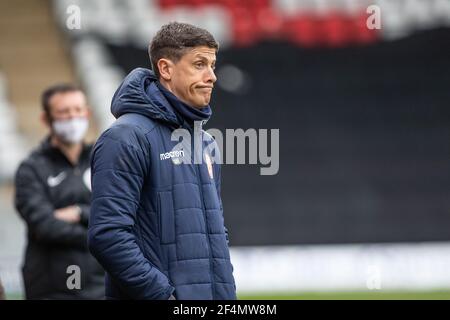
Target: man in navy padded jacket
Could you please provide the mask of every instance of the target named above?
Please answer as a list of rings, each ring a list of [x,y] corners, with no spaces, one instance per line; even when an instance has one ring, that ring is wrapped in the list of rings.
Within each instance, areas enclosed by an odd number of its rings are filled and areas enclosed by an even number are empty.
[[[236,299],[236,290],[228,244],[228,233],[225,227],[220,192],[220,165],[211,161],[213,157],[208,146],[215,141],[202,130],[196,130],[196,125],[205,123],[211,116],[210,99],[216,78],[214,70],[218,45],[212,35],[206,30],[187,24],[174,22],[161,27],[148,48],[153,70],[139,68],[134,70],[127,76],[114,95],[111,110],[117,120],[101,136],[95,145],[92,161],[92,186],[93,190],[88,237],[90,250],[107,272],[106,281],[106,298],[111,299]],[[181,129],[193,135],[201,134],[200,145],[190,144],[190,149],[174,151],[178,142],[171,139],[173,130]],[[202,161],[193,161],[193,155],[200,150]]]

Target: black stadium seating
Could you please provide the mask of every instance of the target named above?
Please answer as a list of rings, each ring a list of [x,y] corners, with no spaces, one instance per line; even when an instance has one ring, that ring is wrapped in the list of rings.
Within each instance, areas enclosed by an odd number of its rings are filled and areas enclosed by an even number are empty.
[[[231,245],[238,245],[431,241],[450,240],[448,229],[450,222],[450,104],[450,29],[443,28],[419,33],[400,40],[363,46],[354,45],[343,48],[302,48],[286,42],[270,41],[243,48],[226,48],[219,52],[217,73],[226,65],[236,66],[246,74],[247,89],[236,95],[226,91],[218,85],[214,95],[212,120],[207,124],[207,128],[280,128],[280,172],[274,176],[260,176],[257,165],[225,165],[223,169],[223,193],[226,221],[231,231]],[[126,72],[138,66],[149,67],[146,50],[127,45],[108,44],[108,48],[117,63]]]

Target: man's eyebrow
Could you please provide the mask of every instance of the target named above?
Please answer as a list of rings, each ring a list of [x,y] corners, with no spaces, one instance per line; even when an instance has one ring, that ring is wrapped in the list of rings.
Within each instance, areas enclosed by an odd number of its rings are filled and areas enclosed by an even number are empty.
[[[205,56],[201,54],[196,54],[195,57],[195,59],[200,59],[204,61],[208,62],[211,60],[209,59]],[[212,60],[212,63],[215,63],[216,61],[216,59]]]

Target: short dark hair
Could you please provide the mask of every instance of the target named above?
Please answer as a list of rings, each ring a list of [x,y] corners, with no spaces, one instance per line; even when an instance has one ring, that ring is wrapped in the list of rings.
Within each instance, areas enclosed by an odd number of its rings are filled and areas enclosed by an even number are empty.
[[[218,50],[219,46],[211,33],[206,30],[187,23],[171,22],[161,27],[151,42],[148,49],[149,55],[153,70],[159,79],[160,75],[157,65],[158,61],[162,58],[167,58],[175,62],[178,62],[188,49],[200,46],[204,46]]]
[[[51,115],[50,110],[50,105],[49,101],[55,94],[82,91],[78,86],[72,84],[64,83],[59,83],[47,88],[42,94],[41,99],[41,103],[43,110],[49,119]]]

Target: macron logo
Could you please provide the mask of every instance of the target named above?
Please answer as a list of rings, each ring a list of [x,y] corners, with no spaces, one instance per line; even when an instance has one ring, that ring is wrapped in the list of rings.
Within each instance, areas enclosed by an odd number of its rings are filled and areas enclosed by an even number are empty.
[[[164,160],[173,158],[177,158],[184,157],[184,151],[182,150],[177,150],[179,151],[174,151],[163,153],[160,154],[160,160]]]

